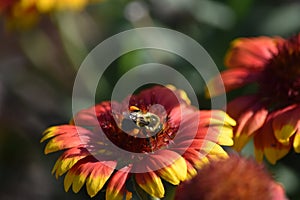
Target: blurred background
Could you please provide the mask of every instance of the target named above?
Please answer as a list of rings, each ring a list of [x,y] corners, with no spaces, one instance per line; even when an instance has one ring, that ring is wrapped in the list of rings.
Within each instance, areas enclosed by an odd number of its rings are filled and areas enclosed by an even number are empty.
[[[43,155],[44,144],[39,143],[43,131],[49,126],[68,123],[72,115],[72,89],[76,73],[87,54],[102,41],[120,32],[137,27],[152,26],[164,27],[184,33],[199,42],[208,52],[220,70],[224,69],[223,59],[231,41],[238,37],[246,37],[263,35],[288,37],[300,32],[300,1],[294,0],[205,0],[149,0],[141,1],[115,0],[96,1],[78,6],[71,7],[48,8],[31,6],[25,13],[19,8],[12,10],[12,6],[19,0],[1,0],[0,7],[1,16],[0,31],[0,178],[0,199],[45,199],[88,199],[84,188],[77,195],[70,191],[66,193],[63,188],[63,178],[56,179],[51,174],[51,170],[59,154]],[[115,83],[125,72],[137,65],[153,61],[172,66],[183,74],[190,82],[197,94],[201,108],[209,109],[210,101],[204,98],[204,84],[199,74],[184,60],[170,53],[148,50],[129,53],[114,61],[101,78],[96,99],[97,102],[109,99]],[[292,152],[288,156],[281,160],[274,166],[266,164],[268,168],[277,180],[283,184],[290,199],[300,199],[300,156]],[[244,156],[253,155],[253,149],[249,144],[243,152]],[[246,90],[231,93],[227,96],[229,100]],[[78,1],[65,1],[71,4]]]

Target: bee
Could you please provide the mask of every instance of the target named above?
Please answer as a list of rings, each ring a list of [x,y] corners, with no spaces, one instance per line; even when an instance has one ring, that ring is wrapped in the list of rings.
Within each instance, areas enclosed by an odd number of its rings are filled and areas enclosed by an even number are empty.
[[[129,119],[133,121],[137,127],[142,128],[144,128],[152,133],[158,133],[162,128],[162,124],[159,117],[157,115],[150,112],[144,113],[137,107],[136,106],[132,106],[128,109],[130,110]]]
[[[152,153],[154,149],[151,142],[154,138],[156,141],[156,134],[160,132],[162,130],[163,126],[160,119],[156,114],[149,112],[143,113],[138,107],[134,106],[130,106],[129,111],[130,111],[128,115],[128,113],[124,113],[124,118],[122,122],[122,130],[133,133],[134,135],[139,133],[140,132],[145,136],[149,146],[150,146]]]

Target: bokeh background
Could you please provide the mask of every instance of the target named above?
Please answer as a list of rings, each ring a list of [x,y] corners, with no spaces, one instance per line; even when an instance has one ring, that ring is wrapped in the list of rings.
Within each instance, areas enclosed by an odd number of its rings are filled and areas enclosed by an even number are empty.
[[[38,22],[28,27],[8,27],[7,19],[2,13],[0,27],[0,177],[0,199],[32,199],[88,199],[84,188],[77,195],[70,191],[66,193],[63,188],[63,178],[56,179],[51,174],[51,170],[59,154],[43,155],[44,144],[39,143],[43,131],[49,126],[67,123],[72,115],[72,88],[76,73],[81,63],[89,52],[102,41],[111,36],[120,32],[137,27],[154,26],[169,28],[184,33],[199,42],[208,52],[220,70],[224,69],[223,59],[231,41],[238,37],[245,37],[265,35],[272,36],[276,35],[288,37],[300,32],[300,1],[294,0],[163,0],[132,1],[124,0],[107,0],[91,4],[82,10],[61,10],[41,15]],[[125,72],[137,65],[153,61],[172,66],[183,74],[190,82],[197,94],[201,108],[209,109],[210,101],[204,98],[204,84],[200,77],[186,61],[172,54],[152,50],[129,53],[116,60],[106,71],[99,84],[99,90],[96,98],[97,102],[109,99],[115,83]],[[268,168],[275,178],[283,184],[290,199],[300,199],[300,156],[292,152],[288,156],[281,160],[274,166],[266,164]],[[235,91],[227,95],[228,101],[238,94],[251,92],[252,87],[243,90]],[[249,144],[242,153],[246,156],[253,155],[253,150]],[[131,41],[124,41],[124,45]]]

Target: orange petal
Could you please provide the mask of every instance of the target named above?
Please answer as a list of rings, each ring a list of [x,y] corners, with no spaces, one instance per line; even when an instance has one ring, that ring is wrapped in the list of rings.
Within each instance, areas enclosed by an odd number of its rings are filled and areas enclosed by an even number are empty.
[[[232,42],[231,47],[225,57],[225,65],[231,68],[236,68],[240,67],[252,69],[256,69],[260,68],[274,55],[278,53],[277,43],[278,43],[284,40],[278,37],[274,38],[268,37],[257,37],[255,38],[243,38],[237,39]]]
[[[248,117],[248,119],[242,128],[241,133],[248,135],[250,135],[252,134],[261,127],[264,123],[268,114],[268,110],[263,107],[253,111],[249,111],[253,113],[249,119]],[[238,130],[237,133],[238,135]]]
[[[253,95],[248,95],[244,96],[241,96],[236,98],[228,103],[226,107],[226,111],[229,116],[236,120],[238,119],[241,114],[243,114],[244,111],[249,109],[251,107],[256,103],[258,99],[257,96]]]
[[[262,126],[265,122],[268,112],[265,108],[257,104],[242,113],[237,120],[238,124],[235,132],[234,139],[235,147],[239,146],[238,151],[240,151],[246,143],[244,143],[248,141],[247,137],[250,138],[255,132],[257,130],[262,127]]]
[[[236,68],[232,69],[229,69],[224,71],[219,75],[216,76],[209,81],[207,85],[206,96],[207,97],[214,97],[219,95],[244,86],[247,84],[254,82],[259,78],[260,72],[255,71],[244,68]]]

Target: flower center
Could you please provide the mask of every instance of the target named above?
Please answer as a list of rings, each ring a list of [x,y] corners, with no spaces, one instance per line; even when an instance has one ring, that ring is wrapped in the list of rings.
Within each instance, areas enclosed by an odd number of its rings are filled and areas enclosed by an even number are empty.
[[[123,112],[118,118],[118,125],[117,133],[113,134],[109,133],[105,135],[116,145],[124,150],[136,153],[144,153],[153,152],[159,149],[165,148],[169,143],[175,136],[176,131],[173,131],[176,129],[169,124],[167,120],[167,114],[158,109],[152,112],[146,110],[142,110],[135,106],[131,106],[128,111]]]
[[[261,91],[261,95],[266,99],[266,103],[271,104],[272,109],[276,109],[296,102],[300,102],[300,34],[293,37],[287,41],[282,44],[278,46],[279,50],[278,54],[273,56],[269,61],[264,71],[263,70],[263,75],[259,83]]]

